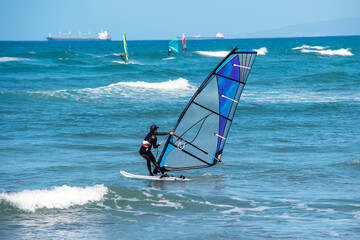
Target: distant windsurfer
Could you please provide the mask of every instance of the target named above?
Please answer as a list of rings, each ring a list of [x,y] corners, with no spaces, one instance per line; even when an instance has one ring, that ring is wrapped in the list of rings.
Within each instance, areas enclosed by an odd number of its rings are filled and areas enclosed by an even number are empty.
[[[186,40],[184,36],[182,40],[183,46],[183,52],[187,52],[187,49]]]
[[[120,56],[125,63],[127,64],[127,62],[125,58],[125,54],[120,54]]]
[[[165,135],[169,134],[172,135],[175,133],[171,132],[157,132],[158,126],[154,125],[153,124],[150,128],[150,132],[147,134],[142,143],[139,153],[147,162],[147,167],[149,172],[149,176],[154,176],[155,173],[155,176],[157,172],[161,172],[162,174],[161,178],[162,177],[167,177],[167,175],[158,164],[154,156],[151,151],[152,146],[155,149],[162,145],[161,144],[161,143],[157,144],[157,139],[156,135]],[[151,163],[155,165],[154,174],[151,170]]]
[[[171,53],[172,51],[170,47],[169,46],[168,55],[170,57],[171,57]]]

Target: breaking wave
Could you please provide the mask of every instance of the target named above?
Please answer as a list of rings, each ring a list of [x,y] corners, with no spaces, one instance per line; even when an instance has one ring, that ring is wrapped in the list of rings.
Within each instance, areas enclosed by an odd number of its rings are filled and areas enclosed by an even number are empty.
[[[94,99],[112,97],[125,97],[137,99],[146,98],[152,94],[164,96],[165,95],[169,95],[169,92],[172,93],[176,92],[176,96],[186,96],[193,92],[197,88],[189,83],[185,78],[180,78],[176,80],[170,80],[163,82],[156,82],[154,83],[142,81],[130,82],[120,82],[108,85],[108,86],[94,88],[74,89],[69,89],[54,91],[48,91],[30,92],[29,95],[37,97],[45,97],[67,99],[79,100]]]
[[[229,52],[227,51],[197,51],[194,53],[196,53],[203,56],[214,57],[226,57]]]
[[[139,89],[139,88],[143,89],[147,89],[168,90],[187,90],[192,89],[193,85],[192,87],[187,80],[183,78],[180,78],[176,80],[171,80],[164,82],[155,83],[151,83],[143,81],[131,82],[121,82],[107,86],[108,87],[115,87],[115,88],[120,86],[131,87],[135,89]]]
[[[329,47],[318,46],[314,46],[302,45],[304,46],[293,48],[291,49],[294,50],[299,50],[303,53],[316,53],[321,55],[332,56],[352,56],[354,55],[350,50],[352,49],[348,48],[343,48],[335,50],[329,49],[328,49]]]
[[[27,211],[34,212],[38,209],[44,208],[53,209],[51,208],[62,209],[66,209],[75,205],[82,205],[86,204],[90,202],[95,202],[103,200],[104,195],[108,193],[108,188],[103,185],[96,185],[88,187],[72,187],[65,185],[49,189],[25,190],[20,192],[0,193],[0,201],[6,201],[20,209]]]
[[[252,49],[257,52],[258,55],[265,55],[269,52],[268,51],[266,47],[262,47],[258,49]]]
[[[349,51],[352,49],[346,48],[348,49],[341,48],[343,49],[333,50],[329,49],[325,50],[316,50],[306,49],[302,49],[301,52],[306,53],[317,53],[322,55],[333,56],[353,56],[353,54]]]
[[[319,46],[316,46],[302,45],[303,46],[292,48],[292,50],[310,49],[322,50],[330,47],[326,46],[328,47]]]
[[[5,62],[20,61],[34,61],[34,60],[26,58],[22,58],[10,57],[0,57],[0,62]]]

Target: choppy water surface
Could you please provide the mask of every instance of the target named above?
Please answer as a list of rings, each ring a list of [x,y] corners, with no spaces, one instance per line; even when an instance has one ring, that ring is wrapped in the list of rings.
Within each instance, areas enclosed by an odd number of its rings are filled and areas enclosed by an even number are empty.
[[[359,37],[333,37],[329,38],[315,38],[188,41],[188,53],[171,58],[167,56],[167,41],[128,41],[131,65],[121,63],[122,42],[89,43],[0,42],[0,237],[6,239],[42,238],[47,239],[168,239],[172,238],[185,239],[357,239],[360,232],[360,122],[359,117],[360,103]],[[221,163],[212,168],[174,173],[193,179],[186,182],[172,182],[125,179],[118,171],[123,170],[137,174],[147,174],[145,162],[138,154],[139,145],[152,123],[159,125],[161,131],[170,131],[193,93],[215,66],[235,45],[259,52],[242,97],[230,132]]]

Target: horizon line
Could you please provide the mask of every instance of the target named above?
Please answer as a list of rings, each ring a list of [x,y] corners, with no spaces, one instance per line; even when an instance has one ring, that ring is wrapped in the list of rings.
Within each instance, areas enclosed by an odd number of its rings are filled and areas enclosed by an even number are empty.
[[[204,41],[223,40],[246,39],[279,39],[298,38],[311,38],[330,37],[353,37],[360,36],[360,34],[353,34],[349,35],[328,35],[314,36],[316,35],[310,36],[297,36],[269,37],[235,37],[218,39],[204,40],[186,40],[189,41]],[[0,42],[48,42],[46,39],[44,40],[0,40]],[[127,39],[128,43],[130,41],[169,41],[175,39],[173,38],[169,39],[135,39],[131,40]],[[122,41],[120,42],[124,41],[120,39],[114,39],[116,40],[111,39],[111,41]],[[66,42],[73,42],[71,41],[63,41]],[[103,42],[101,41],[96,41],[99,42]]]

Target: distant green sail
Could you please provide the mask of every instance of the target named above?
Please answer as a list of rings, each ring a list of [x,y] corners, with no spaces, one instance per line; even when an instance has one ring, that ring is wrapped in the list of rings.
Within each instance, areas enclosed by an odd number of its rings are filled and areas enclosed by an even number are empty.
[[[123,38],[124,48],[126,61],[127,64],[129,60],[128,59],[128,50],[126,40],[126,35],[124,31]]]
[[[170,50],[176,53],[178,53],[178,41],[176,40],[171,40],[169,44],[169,48],[172,49]]]

